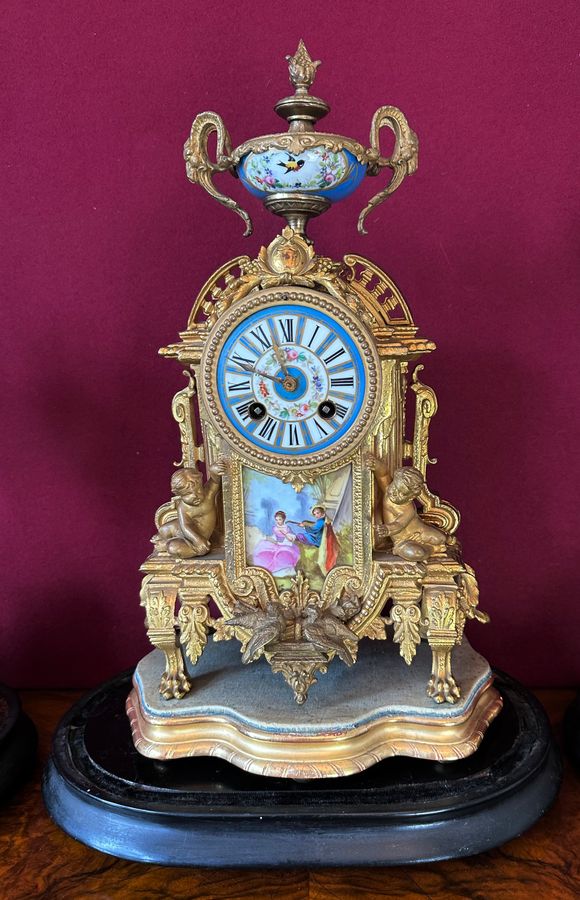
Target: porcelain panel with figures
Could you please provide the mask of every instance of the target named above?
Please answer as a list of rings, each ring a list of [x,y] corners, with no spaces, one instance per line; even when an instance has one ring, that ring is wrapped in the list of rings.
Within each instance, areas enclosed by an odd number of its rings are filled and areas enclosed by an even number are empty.
[[[348,465],[317,478],[298,492],[290,485],[273,476],[243,467],[244,516],[247,565],[263,567],[274,576],[280,588],[290,586],[291,580],[300,572],[307,577],[311,588],[320,590],[328,572],[337,565],[352,565],[353,556],[352,547],[352,467]]]

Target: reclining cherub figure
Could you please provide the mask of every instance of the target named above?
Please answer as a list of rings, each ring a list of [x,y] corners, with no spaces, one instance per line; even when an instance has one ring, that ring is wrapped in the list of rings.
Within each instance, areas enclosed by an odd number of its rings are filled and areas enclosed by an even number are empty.
[[[221,459],[209,466],[209,479],[204,485],[201,473],[195,468],[182,468],[175,471],[171,479],[171,487],[173,495],[173,514],[158,527],[158,533],[152,538],[157,550],[165,550],[172,556],[185,559],[206,555],[211,549],[210,538],[215,529],[217,519],[216,498],[220,489],[221,477],[226,472],[227,466],[225,461]]]
[[[420,495],[424,485],[423,476],[419,470],[410,466],[396,469],[391,479],[386,461],[369,455],[366,462],[373,471],[382,496],[382,514],[383,524],[377,526],[377,534],[379,538],[390,537],[393,543],[393,554],[410,561],[421,561],[436,553],[445,553],[446,537],[442,531],[425,523],[419,516],[414,501]]]

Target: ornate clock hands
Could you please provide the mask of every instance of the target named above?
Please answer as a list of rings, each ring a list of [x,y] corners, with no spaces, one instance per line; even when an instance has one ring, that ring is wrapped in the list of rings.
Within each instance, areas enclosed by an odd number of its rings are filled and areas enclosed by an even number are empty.
[[[257,370],[252,364],[239,362],[231,360],[229,360],[239,367],[248,372],[271,380],[279,383],[283,383],[286,379],[284,377],[274,376],[260,370]]]
[[[283,385],[290,393],[296,390],[298,382],[294,377],[289,374],[286,363],[286,357],[284,352],[277,344],[273,338],[272,341],[272,347],[277,360],[285,376],[283,383]]]
[[[354,435],[364,429],[363,406],[370,412],[365,361],[349,332],[358,328],[354,322],[345,327],[340,316],[292,301],[285,297],[285,305],[266,306],[260,302],[250,303],[238,318],[214,353],[217,364],[215,375],[219,393],[219,414],[223,414],[242,443],[277,459],[285,454],[299,454],[311,463],[315,454],[341,444],[348,433]],[[264,420],[257,428],[252,411],[259,404]],[[207,353],[208,362],[213,358]]]
[[[285,377],[289,377],[288,370],[286,364],[286,358],[284,353],[274,340],[272,340],[272,346],[277,360],[283,372]]]
[[[232,360],[229,360],[233,363],[244,370],[248,372],[281,384],[287,391],[292,392],[296,390],[297,382],[295,378],[287,374],[284,377],[271,375],[261,370],[257,370],[254,366],[248,363],[243,363]]]

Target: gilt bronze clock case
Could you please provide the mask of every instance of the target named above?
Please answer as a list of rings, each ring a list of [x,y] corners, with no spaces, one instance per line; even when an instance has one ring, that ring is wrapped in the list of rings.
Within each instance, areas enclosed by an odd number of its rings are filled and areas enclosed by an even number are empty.
[[[452,670],[452,651],[462,642],[465,620],[489,618],[479,610],[476,576],[462,560],[455,534],[460,514],[427,487],[429,422],[436,410],[435,394],[408,367],[435,345],[419,336],[407,303],[388,275],[372,262],[352,254],[338,261],[318,255],[306,234],[307,221],[359,186],[361,172],[372,175],[391,167],[393,178],[360,214],[359,231],[367,211],[388,196],[417,168],[417,139],[400,110],[383,106],[374,117],[368,151],[346,138],[314,131],[314,124],[327,110],[326,103],[308,94],[317,67],[301,44],[288,66],[296,94],[275,107],[289,121],[289,133],[250,140],[235,151],[217,113],[202,113],[194,122],[185,149],[188,176],[252,225],[246,212],[214,188],[212,175],[229,167],[274,212],[285,217],[288,225],[254,258],[238,257],[220,267],[200,290],[179,341],[160,351],[183,365],[189,384],[174,398],[173,411],[180,428],[183,459],[172,479],[173,498],[157,511],[153,553],[144,564],[142,595],[149,637],[165,660],[158,683],[161,703],[191,697],[168,712],[148,695],[154,662],[138,667],[128,709],[138,750],[160,758],[212,752],[261,773],[303,778],[347,774],[394,752],[443,759],[471,754],[502,705],[488,666],[474,663],[462,689]],[[428,710],[410,705],[406,715],[395,714],[396,698],[367,701],[381,708],[372,741],[358,718],[345,720],[361,747],[332,746],[319,734],[282,741],[298,724],[259,721],[249,709],[228,711],[228,740],[217,726],[215,740],[195,709],[195,671],[209,640],[238,640],[243,664],[265,661],[286,681],[299,705],[331,666],[356,664],[361,640],[393,640],[404,663],[410,666],[427,642],[432,658],[431,673],[419,696],[432,698]],[[395,152],[386,160],[378,152],[379,130],[385,124],[395,132]],[[405,401],[408,383],[417,398],[412,440],[406,440]],[[212,164],[206,146],[212,131],[218,136],[218,160]],[[238,716],[252,722],[254,738],[249,743]],[[338,715],[340,694],[330,701]],[[209,480],[202,486],[201,463]]]

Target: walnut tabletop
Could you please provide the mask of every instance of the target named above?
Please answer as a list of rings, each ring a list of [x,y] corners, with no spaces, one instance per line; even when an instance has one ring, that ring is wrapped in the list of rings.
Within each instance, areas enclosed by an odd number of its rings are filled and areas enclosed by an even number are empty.
[[[40,741],[39,759],[33,779],[0,811],[0,897],[4,900],[27,900],[34,897],[58,900],[156,898],[223,898],[228,900],[269,898],[295,900],[333,900],[386,897],[411,898],[492,898],[496,900],[536,897],[569,900],[580,897],[580,778],[566,761],[561,794],[549,812],[525,834],[500,848],[477,856],[429,864],[390,868],[256,870],[172,868],[120,860],[91,849],[73,840],[52,823],[43,806],[40,784],[42,768],[49,754],[51,736],[59,719],[82,694],[77,691],[25,691],[20,693],[24,709],[37,725]],[[571,690],[548,689],[535,691],[547,711],[558,740],[560,740],[564,711],[575,695]]]

